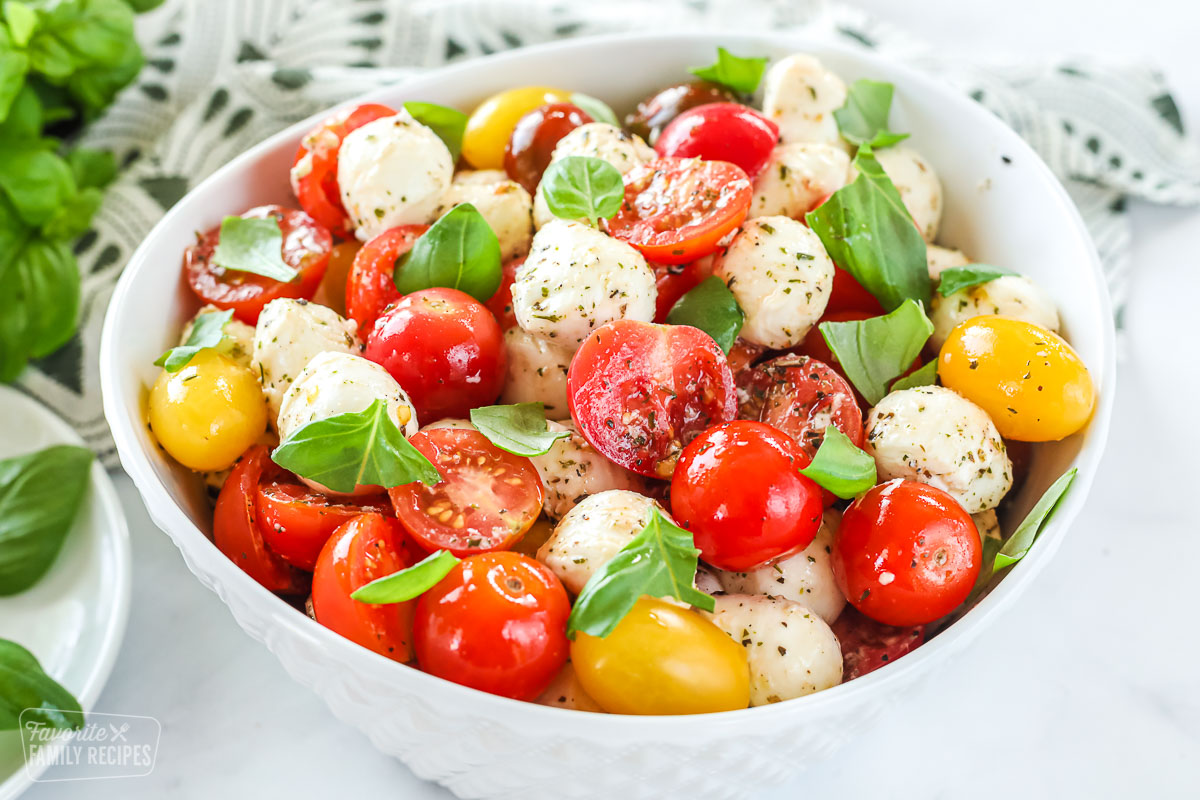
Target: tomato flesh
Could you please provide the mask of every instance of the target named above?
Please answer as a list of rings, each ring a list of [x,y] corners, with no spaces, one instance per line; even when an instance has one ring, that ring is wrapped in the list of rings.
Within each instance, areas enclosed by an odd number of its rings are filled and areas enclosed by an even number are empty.
[[[658,323],[665,323],[667,315],[678,301],[688,292],[712,274],[712,266],[711,259],[704,258],[687,264],[650,264],[656,275],[656,313],[654,321]]]
[[[751,369],[739,384],[743,396],[740,414],[743,418],[757,419],[788,434],[812,459],[823,440],[826,426],[834,425],[858,447],[863,445],[863,415],[850,384],[827,365],[809,356],[788,354],[766,361]]]
[[[865,675],[891,663],[922,644],[925,638],[925,625],[901,627],[887,626],[866,617],[851,606],[844,609],[831,626],[841,645],[843,658],[843,682]]]
[[[683,112],[667,125],[654,146],[660,157],[696,157],[711,161],[723,161],[735,164],[752,178],[758,175],[770,160],[773,150],[779,139],[779,127],[764,115],[740,103],[718,102],[698,106]]]
[[[517,270],[526,261],[524,256],[506,261],[503,265],[501,285],[485,305],[493,315],[503,331],[517,326],[512,295],[512,290]]]
[[[835,265],[833,281],[825,311],[826,315],[839,312],[865,312],[863,319],[884,314],[884,309],[876,298],[869,292],[847,271]]]
[[[257,520],[266,544],[284,560],[301,569],[312,571],[323,546],[336,529],[349,520],[368,511],[391,514],[391,506],[386,497],[356,499],[357,504],[336,502],[327,495],[315,492],[293,479],[280,478],[259,484],[257,491],[256,506]]]
[[[364,244],[355,256],[346,284],[346,315],[358,325],[360,336],[368,335],[377,319],[391,306],[403,299],[393,280],[397,259],[410,251],[416,241],[429,227],[424,225],[401,225],[385,231]]]

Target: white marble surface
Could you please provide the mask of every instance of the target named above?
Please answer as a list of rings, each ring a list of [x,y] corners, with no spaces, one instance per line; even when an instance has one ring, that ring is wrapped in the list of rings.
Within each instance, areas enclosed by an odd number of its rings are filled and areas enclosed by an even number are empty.
[[[1136,279],[1126,316],[1127,334],[1111,442],[1088,509],[1038,584],[967,653],[898,704],[876,729],[823,766],[761,797],[864,797],[1093,797],[1200,797],[1200,638],[1195,635],[1195,564],[1200,527],[1190,504],[1196,492],[1190,457],[1200,446],[1200,429],[1190,415],[1200,388],[1195,304],[1200,294],[1200,211],[1134,206]],[[123,652],[96,710],[156,716],[164,725],[158,762],[151,777],[77,785],[38,785],[26,795],[32,800],[78,797],[360,797],[447,798],[449,793],[416,780],[402,765],[375,752],[363,736],[335,721],[317,698],[291,681],[269,653],[242,633],[219,600],[193,580],[171,542],[151,525],[128,478],[117,480],[129,516],[135,556],[133,611]],[[868,0],[870,10],[951,50],[1043,53],[1064,50],[1110,56],[1153,55],[1165,68],[1194,131],[1200,128],[1200,61],[1194,39],[1200,24],[1200,6],[1169,0],[1143,0],[1121,14],[1081,0],[1008,0],[1001,4],[950,0]]]

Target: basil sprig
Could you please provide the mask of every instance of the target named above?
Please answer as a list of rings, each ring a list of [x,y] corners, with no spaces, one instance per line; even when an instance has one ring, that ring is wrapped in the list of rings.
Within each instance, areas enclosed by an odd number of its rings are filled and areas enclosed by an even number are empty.
[[[81,706],[72,694],[46,674],[35,656],[17,643],[0,638],[0,731],[17,730],[19,725],[37,722],[56,729],[79,729],[83,727],[84,718]]]
[[[551,163],[544,173],[538,189],[543,195],[550,211],[557,217],[570,220],[586,219],[594,228],[600,218],[609,219],[617,213],[624,198],[624,185],[621,173],[611,164],[603,159],[581,156],[570,156]]]
[[[308,423],[292,433],[271,455],[275,463],[302,477],[316,482],[336,492],[350,493],[359,485],[375,485],[387,488],[418,482],[433,486],[442,480],[435,466],[410,443],[391,418],[384,400],[376,399],[363,411],[345,413]]]
[[[819,330],[846,375],[867,401],[873,405],[887,394],[890,382],[906,370],[917,356],[933,331],[933,326],[918,303],[906,299],[901,306],[889,314],[860,321],[824,322],[819,325]]]
[[[669,596],[709,611],[715,608],[714,598],[694,588],[699,551],[695,546],[691,533],[675,525],[654,508],[648,523],[640,533],[589,579],[577,598],[568,620],[568,636],[573,639],[578,631],[602,638],[610,634],[642,595],[664,597]]]
[[[959,291],[1006,276],[1012,276],[1018,274],[1010,270],[995,266],[983,264],[971,264],[966,266],[947,268],[941,272],[937,289],[938,294],[946,297]]]
[[[897,379],[891,384],[890,391],[894,391],[936,384],[938,361],[934,359],[922,366],[911,374]]]
[[[544,411],[544,406],[540,401],[507,405],[495,405],[470,409],[471,423],[494,444],[501,449],[519,456],[536,456],[546,454],[556,441],[570,436],[570,431],[549,431]]]
[[[867,146],[862,146],[853,160],[859,174],[853,182],[839,189],[824,203],[805,217],[809,226],[819,237],[833,261],[848,272],[888,310],[893,310],[907,299],[928,303],[931,291],[926,255],[926,244],[903,203],[898,192]]]
[[[33,586],[50,568],[62,546],[87,492],[93,455],[90,450],[79,446],[57,445],[38,451],[0,461],[0,596],[16,594]]]
[[[433,287],[457,288],[485,304],[494,295],[501,282],[501,252],[496,234],[473,204],[463,203],[452,208],[418,238],[411,249],[397,260],[393,281],[400,292],[406,294]]]
[[[351,593],[351,598],[356,601],[371,604],[386,604],[404,602],[414,599],[430,589],[443,579],[461,560],[447,550],[439,550],[414,565],[370,582]]]
[[[183,345],[174,347],[164,353],[153,363],[157,366],[162,366],[168,374],[177,372],[187,365],[196,354],[202,350],[218,347],[222,341],[224,328],[232,318],[232,310],[208,312],[198,315],[194,321],[187,340]]]
[[[282,260],[283,235],[278,220],[272,217],[254,218],[226,216],[221,224],[218,243],[212,257],[213,262],[224,269],[252,273],[286,283],[296,279],[299,273]]]
[[[799,472],[841,499],[850,499],[874,486],[877,480],[876,465],[873,457],[858,447],[835,426],[830,425],[825,428],[823,440],[810,464]]]
[[[727,355],[744,324],[744,313],[724,281],[715,276],[710,276],[681,297],[668,313],[666,320],[669,324],[693,326],[709,334]]]
[[[695,67],[688,69],[692,74],[702,79],[718,84],[741,94],[748,95],[753,94],[761,81],[768,59],[764,57],[738,57],[722,47],[718,47],[717,61],[707,67]]]
[[[460,156],[463,137],[468,119],[466,114],[456,109],[427,102],[417,101],[409,101],[402,104],[404,108],[414,120],[430,128],[443,142],[451,153],[452,161],[457,162]]]
[[[907,138],[909,134],[891,132],[888,128],[888,119],[894,91],[893,83],[859,79],[849,87],[845,104],[833,112],[842,138],[855,145],[869,144],[874,150],[893,145]]]
[[[1068,490],[1077,474],[1077,468],[1073,468],[1057,479],[1046,491],[1030,511],[1011,536],[1006,540],[995,558],[994,568],[998,571],[1018,562],[1026,555],[1052,513]]]
[[[620,123],[614,111],[604,101],[586,94],[577,92],[570,95],[570,102],[578,107],[598,122],[606,123],[620,128]]]

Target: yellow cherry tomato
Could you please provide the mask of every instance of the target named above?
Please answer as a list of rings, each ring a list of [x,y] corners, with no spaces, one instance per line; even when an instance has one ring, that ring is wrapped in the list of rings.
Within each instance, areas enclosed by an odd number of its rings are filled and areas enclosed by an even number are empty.
[[[543,515],[534,522],[532,526],[511,549],[522,554],[535,559],[538,550],[551,536],[556,525]]]
[[[977,404],[990,415],[1001,435],[1005,438],[1031,442],[1060,440],[1080,430],[1092,415],[1096,399],[1095,390],[1088,370],[1078,355],[1065,340],[1043,327],[1019,320],[995,316],[971,318],[954,328],[940,350],[938,372],[942,383]]]
[[[253,372],[214,350],[201,350],[178,372],[161,374],[150,392],[148,413],[150,426],[162,447],[181,464],[195,471],[216,471],[228,467],[265,432],[267,421],[267,406],[260,385]]]
[[[334,245],[331,250],[329,262],[324,276],[313,301],[330,308],[342,315],[346,316],[346,295],[347,281],[353,262],[362,243],[357,241],[345,241]]]
[[[705,713],[746,708],[749,703],[749,669],[745,649],[697,611],[643,596],[607,638],[602,639],[579,632],[571,646],[571,659],[581,686],[603,709],[611,713],[651,715]]]
[[[543,105],[569,101],[570,92],[540,85],[510,89],[491,96],[480,104],[469,117],[462,142],[462,156],[476,169],[504,169],[504,153],[517,121],[527,113]]]

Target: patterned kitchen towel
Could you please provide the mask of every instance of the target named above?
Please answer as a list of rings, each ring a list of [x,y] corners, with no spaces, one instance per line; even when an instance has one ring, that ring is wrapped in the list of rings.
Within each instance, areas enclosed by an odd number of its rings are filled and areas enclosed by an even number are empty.
[[[85,145],[115,150],[123,169],[89,231],[76,247],[84,277],[81,331],[65,348],[28,368],[19,385],[64,415],[110,467],[117,464],[100,403],[97,348],[104,311],[125,261],[166,210],[209,173],[269,134],[354,95],[441,64],[556,39],[627,30],[796,30],[875,50],[937,74],[988,107],[1030,142],[1068,186],[1095,238],[1119,313],[1125,290],[1130,232],[1123,205],[1130,195],[1161,203],[1200,203],[1200,147],[1184,138],[1180,115],[1161,75],[1150,66],[1059,58],[1043,62],[968,63],[950,58],[858,11],[817,0],[610,0],[606,2],[519,0],[170,0],[161,9],[138,20],[148,62],[138,81],[86,135]]]

